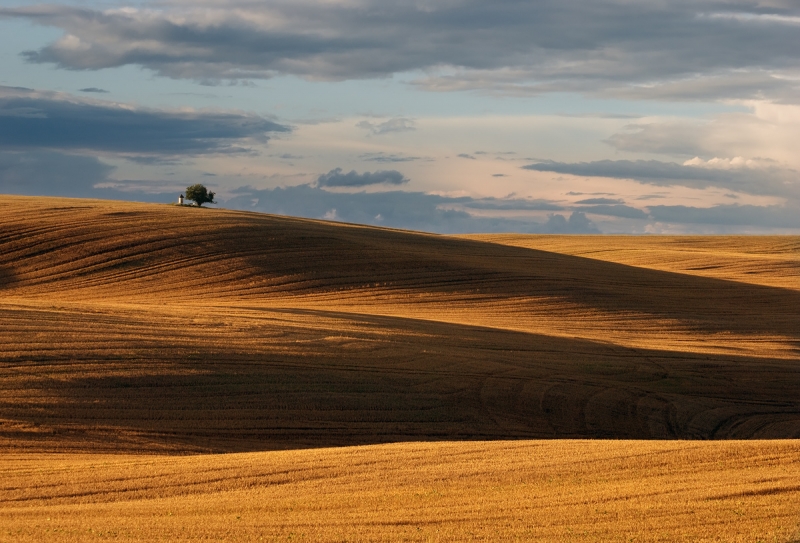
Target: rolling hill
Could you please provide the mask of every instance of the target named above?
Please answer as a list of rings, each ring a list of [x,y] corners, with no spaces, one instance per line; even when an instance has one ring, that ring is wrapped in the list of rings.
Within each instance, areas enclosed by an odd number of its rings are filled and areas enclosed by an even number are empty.
[[[6,197],[0,219],[0,542],[113,540],[156,541],[452,541],[497,540],[588,541],[798,541],[800,431],[800,237],[633,238],[495,235],[454,237],[214,209],[70,199]]]
[[[23,451],[141,451],[228,452],[428,440],[481,440],[549,438],[800,438],[800,238],[557,238],[469,239],[233,211],[102,201],[8,197],[0,222],[0,387],[0,448]],[[588,243],[606,259],[582,256]]]

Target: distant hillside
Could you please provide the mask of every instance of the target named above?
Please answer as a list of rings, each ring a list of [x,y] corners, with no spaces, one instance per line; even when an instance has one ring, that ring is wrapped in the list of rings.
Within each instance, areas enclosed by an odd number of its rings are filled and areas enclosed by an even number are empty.
[[[694,268],[716,270],[714,277],[672,272],[687,259],[675,257],[675,244],[644,237],[648,257],[635,259],[636,239],[630,239],[616,262],[571,255],[582,238],[469,239],[224,210],[86,200],[5,197],[0,230],[0,447],[7,449],[240,450],[412,440],[547,437],[666,437],[699,438],[800,437],[800,285],[795,284],[798,238],[718,238],[706,245],[701,237],[684,247]],[[761,242],[778,265],[761,265],[758,280],[746,281],[749,269],[734,255],[756,250]],[[619,238],[592,237],[591,245],[620,254]]]

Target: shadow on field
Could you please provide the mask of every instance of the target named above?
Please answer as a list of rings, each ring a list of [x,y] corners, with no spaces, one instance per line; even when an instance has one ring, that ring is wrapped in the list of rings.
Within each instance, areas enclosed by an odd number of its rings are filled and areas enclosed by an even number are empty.
[[[0,450],[237,451],[409,441],[541,438],[800,438],[800,351],[778,350],[800,346],[800,291],[666,272],[537,250],[433,235],[236,212],[194,213],[176,207],[96,202],[85,208],[59,208],[37,203],[17,208],[14,230],[0,242],[0,289],[37,300],[27,308],[4,307],[0,320]],[[556,329],[559,334],[579,336],[599,318],[593,337],[606,330],[642,340],[659,333],[675,344],[688,336],[701,348],[704,335],[716,350],[729,336],[747,344],[739,352],[784,354],[792,360],[638,349],[581,339],[423,320],[329,311],[349,305],[367,312],[394,313],[436,317],[436,311],[460,313],[467,322],[513,326],[518,319],[526,330]],[[313,306],[314,310],[268,309],[275,306]],[[181,293],[202,293],[181,301]]]
[[[3,290],[8,287],[14,282],[15,276],[12,270],[8,267],[4,266],[0,266],[0,290]]]
[[[232,227],[217,234],[221,242],[216,248],[207,248],[223,258],[235,251],[247,256],[250,295],[297,295],[327,293],[364,298],[369,304],[371,296],[414,295],[483,299],[493,302],[537,298],[558,300],[581,307],[626,315],[635,314],[685,323],[688,328],[710,332],[735,332],[780,334],[800,341],[800,291],[649,269],[575,256],[485,242],[379,229],[300,223],[288,228],[284,222],[273,218],[269,228]]]
[[[0,268],[13,266],[22,279],[13,286],[22,295],[50,296],[53,291],[74,299],[119,299],[161,303],[181,289],[196,289],[205,299],[258,301],[309,295],[330,302],[333,298],[380,304],[395,303],[394,297],[420,296],[413,303],[458,301],[517,304],[522,314],[540,298],[618,315],[671,320],[687,328],[705,331],[780,335],[800,341],[800,291],[655,270],[532,249],[411,232],[220,210],[210,213],[196,213],[166,206],[112,212],[108,206],[78,210],[71,214],[36,215],[36,236],[25,234],[33,225],[20,223],[10,240],[0,244]]]
[[[766,359],[625,348],[597,342],[419,320],[313,311],[284,310],[288,314],[308,313],[321,318],[347,319],[352,324],[346,335],[275,339],[257,349],[210,347],[201,343],[179,350],[149,346],[147,353],[132,348],[114,359],[74,355],[67,365],[58,357],[4,364],[2,383],[11,393],[0,400],[0,445],[3,449],[120,451],[223,452],[357,445],[407,441],[555,438],[671,438],[694,439],[747,438],[800,438],[800,367],[795,360]]]

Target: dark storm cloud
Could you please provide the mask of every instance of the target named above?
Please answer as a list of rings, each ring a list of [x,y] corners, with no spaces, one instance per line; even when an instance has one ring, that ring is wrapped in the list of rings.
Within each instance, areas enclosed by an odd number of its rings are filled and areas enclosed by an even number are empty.
[[[272,132],[287,132],[288,128],[257,116],[231,113],[198,112],[192,113],[123,107],[107,102],[89,101],[59,94],[4,87],[0,88],[0,145],[8,149],[40,148],[70,150],[88,150],[123,153],[163,155],[244,152],[243,142],[250,140],[265,142]]]
[[[373,193],[334,193],[308,184],[292,187],[258,190],[246,187],[235,190],[235,196],[224,203],[225,207],[313,218],[334,218],[341,221],[442,233],[509,232],[552,233],[596,233],[598,229],[581,213],[573,213],[569,219],[561,215],[550,215],[545,222],[527,219],[514,219],[499,217],[480,217],[452,207],[479,207],[482,201],[466,197],[448,197],[417,192],[406,192],[396,191]]]
[[[399,185],[407,183],[409,181],[401,172],[394,170],[390,170],[371,172],[366,172],[359,174],[354,170],[345,174],[341,168],[336,168],[325,174],[320,175],[317,180],[318,187],[361,187],[382,184]]]
[[[65,31],[62,38],[38,50],[23,53],[30,62],[52,63],[68,69],[89,70],[137,64],[169,77],[207,81],[272,77],[278,74],[291,74],[312,79],[336,80],[381,77],[402,72],[424,70],[428,75],[416,83],[429,90],[459,90],[478,89],[513,94],[566,91],[634,98],[701,100],[720,98],[766,98],[789,102],[798,102],[797,83],[800,6],[796,2],[744,0],[698,0],[694,2],[543,0],[535,2],[516,0],[431,0],[423,2],[392,2],[364,0],[358,2],[280,1],[265,3],[235,0],[222,6],[209,0],[190,4],[166,2],[146,10],[106,10],[50,5],[0,9],[0,16],[24,18]]]
[[[603,160],[591,162],[568,163],[549,161],[523,166],[524,169],[589,177],[607,177],[621,179],[629,179],[645,184],[664,186],[685,186],[693,188],[722,187],[752,194],[780,196],[795,198],[800,197],[800,175],[796,171],[778,167],[740,168],[718,169],[651,160]]]

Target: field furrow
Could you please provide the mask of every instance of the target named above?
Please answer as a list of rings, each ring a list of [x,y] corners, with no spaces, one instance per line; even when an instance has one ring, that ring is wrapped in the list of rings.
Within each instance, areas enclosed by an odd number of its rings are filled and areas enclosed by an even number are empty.
[[[552,237],[507,235],[452,237],[223,210],[101,201],[9,197],[0,228],[0,541],[82,541],[89,537],[143,540],[364,540],[789,541],[798,535],[800,492],[800,237]]]

